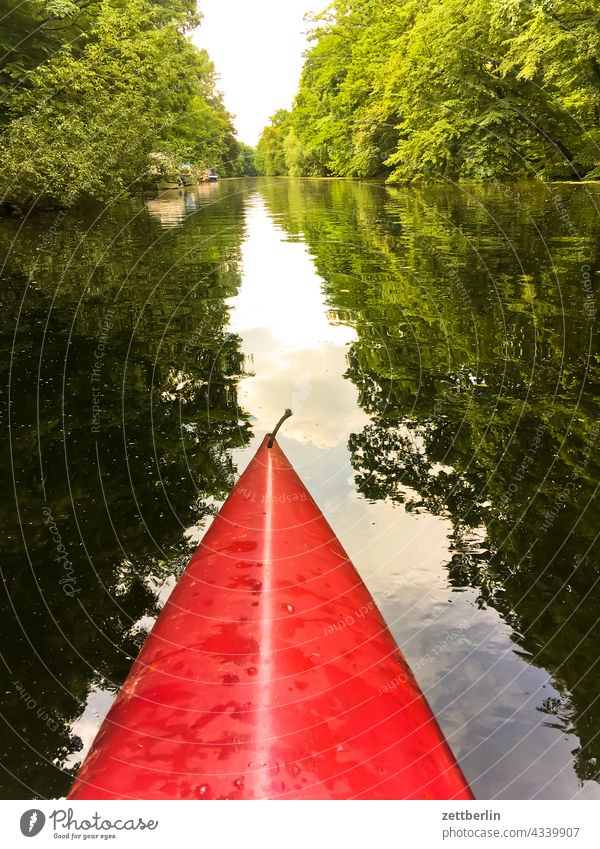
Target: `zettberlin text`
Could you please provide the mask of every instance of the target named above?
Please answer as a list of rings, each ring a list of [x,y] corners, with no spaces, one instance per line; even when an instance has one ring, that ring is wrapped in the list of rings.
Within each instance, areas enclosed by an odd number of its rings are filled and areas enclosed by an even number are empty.
[[[483,811],[460,810],[452,812],[442,812],[442,820],[446,821],[447,820],[471,820],[486,821],[493,820],[497,821],[501,819],[501,814],[490,809]]]

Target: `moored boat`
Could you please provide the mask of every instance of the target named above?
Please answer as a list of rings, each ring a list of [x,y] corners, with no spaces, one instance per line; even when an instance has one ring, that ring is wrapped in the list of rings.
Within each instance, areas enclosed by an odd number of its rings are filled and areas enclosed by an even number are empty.
[[[275,440],[267,437],[209,528],[148,637],[77,776],[70,799],[473,799],[469,786],[418,685],[366,587],[325,518]]]
[[[199,179],[199,183],[214,183],[219,180],[219,176],[213,168],[204,169],[200,172]]]

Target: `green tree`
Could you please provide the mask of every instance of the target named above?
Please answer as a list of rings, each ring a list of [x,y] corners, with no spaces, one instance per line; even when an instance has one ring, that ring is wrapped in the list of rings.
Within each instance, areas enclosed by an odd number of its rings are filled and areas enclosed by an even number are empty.
[[[0,150],[1,194],[7,202],[29,207],[39,195],[57,204],[70,204],[84,194],[107,201],[148,177],[151,153],[160,152],[176,159],[194,159],[199,166],[227,167],[239,155],[232,122],[216,89],[214,67],[205,52],[194,47],[186,34],[199,22],[194,4],[172,0],[168,2],[101,0],[92,3],[74,4],[67,2],[32,5],[30,34],[23,41],[22,56],[10,51],[2,69],[4,88],[2,143]],[[63,17],[64,26],[56,27],[57,16]],[[62,42],[57,33],[63,30]]]
[[[237,148],[237,157],[235,161],[232,176],[257,176],[258,172],[255,163],[255,148],[238,141]]]
[[[600,166],[600,13],[596,2],[567,0],[427,0],[400,0],[391,4],[382,0],[336,0],[325,13],[313,19],[315,27],[294,106],[286,124],[289,173],[388,178],[392,183],[422,178],[481,179],[531,174],[543,176],[596,177]]]
[[[259,174],[270,176],[280,176],[288,173],[285,154],[284,143],[288,133],[289,111],[281,109],[276,112],[271,120],[271,124],[265,128],[256,147],[255,162],[256,168]]]

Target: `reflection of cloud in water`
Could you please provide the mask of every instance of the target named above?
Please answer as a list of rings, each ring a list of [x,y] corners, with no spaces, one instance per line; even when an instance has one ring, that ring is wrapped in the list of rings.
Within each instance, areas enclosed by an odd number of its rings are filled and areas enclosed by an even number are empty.
[[[278,346],[271,349],[273,357],[286,350],[318,348],[325,344],[343,345],[356,339],[355,330],[342,325],[334,325],[328,321],[321,280],[316,273],[313,261],[305,245],[286,241],[286,236],[279,226],[269,216],[262,201],[257,198],[250,198],[247,209],[247,237],[242,247],[243,261],[243,278],[240,293],[232,302],[231,329],[245,337],[245,332],[254,328],[267,328]]]
[[[356,387],[348,381],[339,381],[346,367],[346,347],[328,343],[317,349],[295,349],[268,355],[268,349],[277,350],[276,342],[267,328],[256,328],[244,334],[244,345],[253,350],[256,376],[247,378],[240,383],[238,394],[241,406],[253,413],[255,430],[266,431],[270,430],[285,407],[290,406],[295,414],[285,425],[285,437],[303,442],[310,442],[320,448],[332,447],[340,443],[346,444],[349,434],[360,429],[368,422],[368,418],[356,403]]]
[[[100,689],[94,685],[88,694],[85,707],[82,713],[72,724],[71,733],[82,740],[83,748],[79,751],[71,753],[65,760],[61,766],[65,769],[73,769],[81,763],[87,754],[103,720],[117,695],[110,691]]]
[[[305,245],[289,242],[284,232],[269,216],[263,202],[257,198],[251,198],[248,205],[247,220],[247,238],[243,245],[243,280],[239,295],[232,299],[231,330],[240,334],[246,354],[252,357],[254,376],[242,381],[239,390],[240,404],[255,417],[255,431],[268,431],[288,405],[294,410],[294,417],[285,426],[285,437],[315,444],[319,448],[332,447],[347,440],[349,434],[369,421],[356,402],[357,391],[353,384],[339,379],[347,367],[346,356],[348,344],[356,339],[355,331],[347,326],[330,323],[319,276]]]
[[[195,212],[213,196],[218,184],[211,184],[207,183],[196,186],[161,191],[157,197],[146,201],[146,207],[151,216],[159,221],[160,225],[166,228],[179,227],[187,217]]]

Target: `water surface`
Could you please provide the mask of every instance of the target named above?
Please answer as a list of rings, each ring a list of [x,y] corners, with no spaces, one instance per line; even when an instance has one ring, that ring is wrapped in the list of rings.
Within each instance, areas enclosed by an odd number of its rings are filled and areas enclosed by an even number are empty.
[[[415,672],[478,798],[599,798],[600,723],[598,502],[599,362],[594,291],[600,266],[599,190],[584,186],[516,185],[394,189],[372,183],[283,180],[233,181],[116,205],[0,221],[2,417],[10,432],[2,455],[1,562],[7,592],[3,601],[3,797],[62,796],[155,617],[215,511],[285,406],[295,409],[280,441],[357,565]]]

